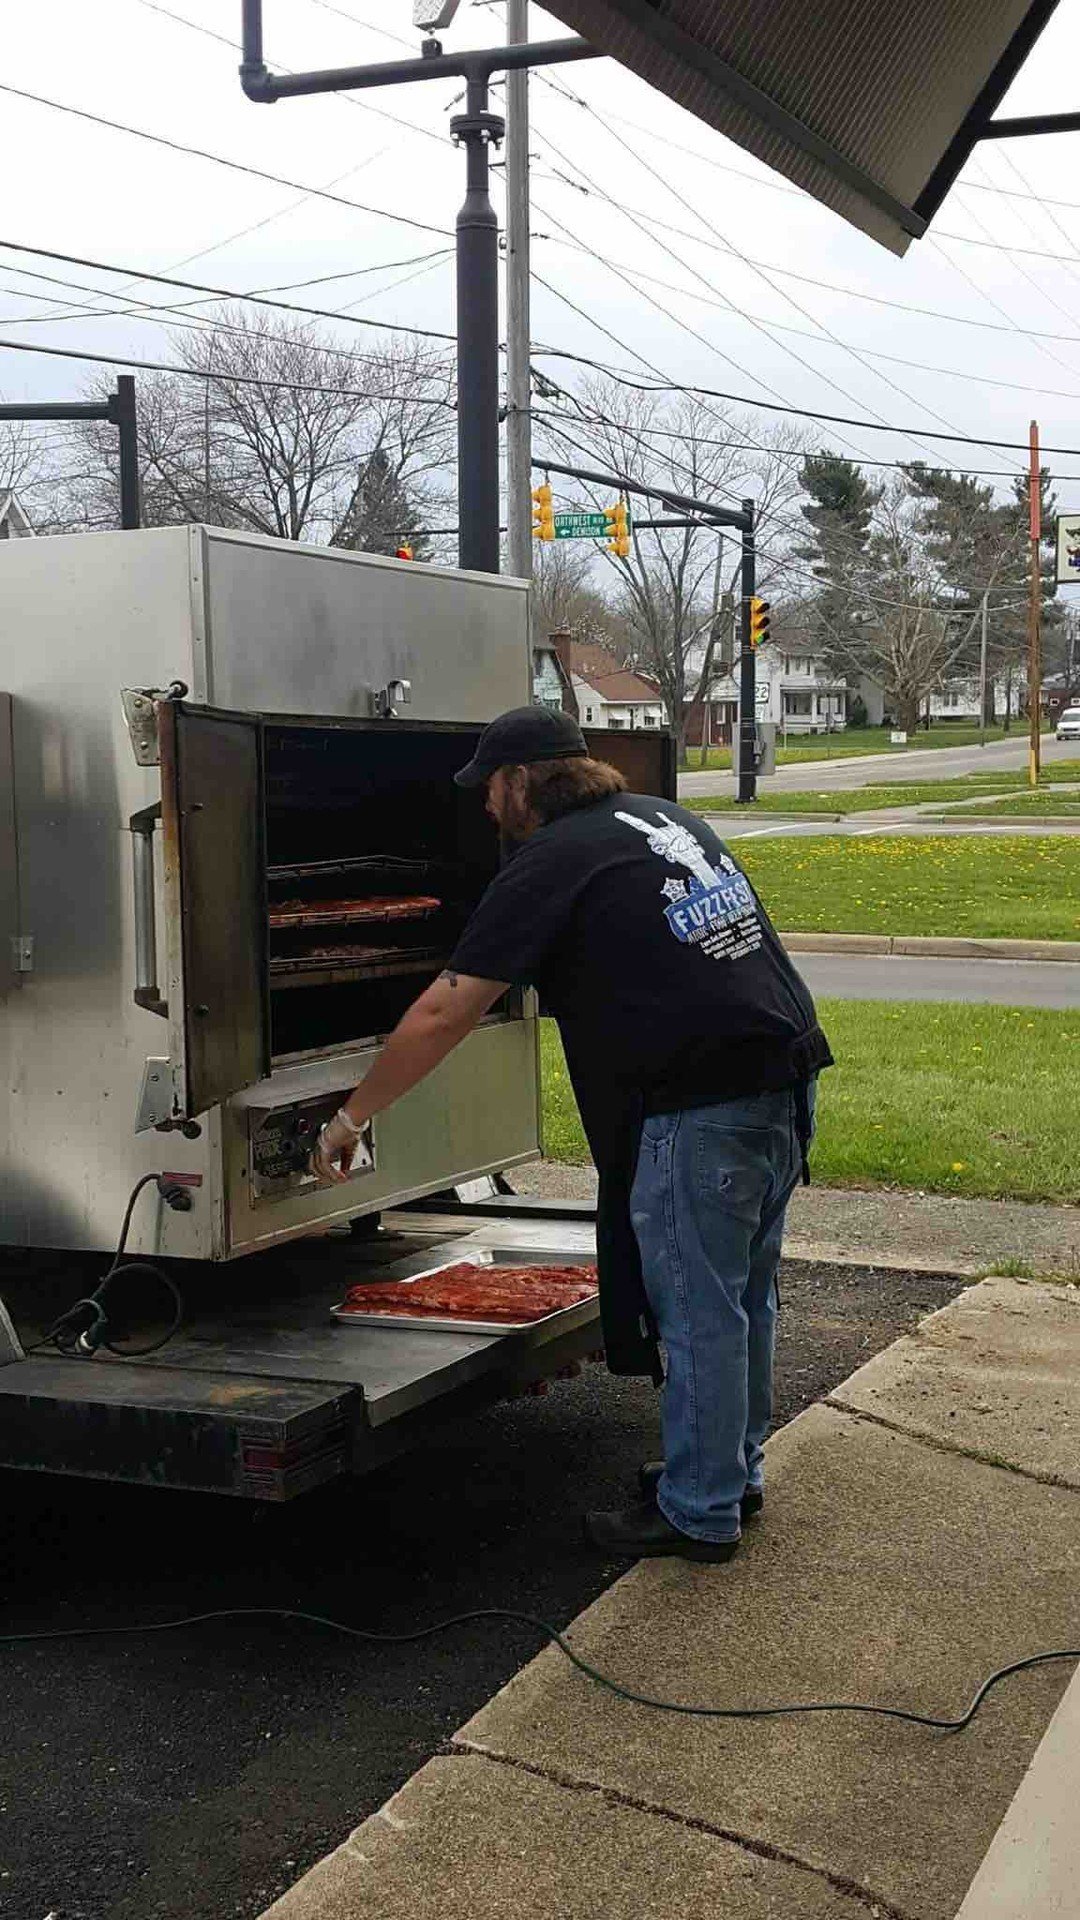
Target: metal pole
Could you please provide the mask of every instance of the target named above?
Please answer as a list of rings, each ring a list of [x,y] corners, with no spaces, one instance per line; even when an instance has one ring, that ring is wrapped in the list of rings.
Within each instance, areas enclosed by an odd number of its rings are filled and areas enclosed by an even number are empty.
[[[1040,553],[1041,537],[1041,486],[1038,431],[1037,423],[1032,421],[1030,428],[1029,511],[1030,551],[1030,583],[1028,629],[1029,774],[1029,786],[1037,787],[1040,776],[1041,743],[1040,736],[1041,678],[1040,643],[1041,587]]]
[[[504,119],[488,111],[488,73],[471,72],[467,86],[467,112],[451,121],[452,136],[466,148],[468,193],[457,218],[457,348],[459,563],[463,568],[499,573],[499,457],[498,222],[489,195],[489,148],[505,134]]]
[[[134,376],[120,374],[117,379],[116,393],[109,400],[110,415],[118,430],[121,522],[122,530],[136,530],[141,524],[137,420]]]
[[[982,598],[981,614],[980,664],[979,687],[979,712],[980,746],[984,746],[986,738],[987,685],[988,602],[988,591],[984,591]]]
[[[506,211],[506,327],[507,335],[506,418],[506,475],[507,563],[511,575],[530,579],[533,569],[531,494],[530,271],[529,94],[528,68],[521,68],[507,73]],[[507,43],[528,42],[528,0],[507,0]]]
[[[746,516],[742,534],[741,581],[739,744],[737,797],[740,802],[753,802],[756,798],[756,658],[751,642],[751,601],[756,592],[756,562],[753,500],[742,501],[742,512]]]

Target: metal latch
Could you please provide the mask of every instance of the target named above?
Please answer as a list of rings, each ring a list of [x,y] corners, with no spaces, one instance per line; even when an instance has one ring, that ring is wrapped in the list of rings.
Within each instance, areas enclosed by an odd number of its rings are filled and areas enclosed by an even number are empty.
[[[16,974],[26,975],[32,973],[34,968],[34,937],[30,935],[15,935],[11,939],[12,971]]]
[[[411,703],[412,689],[410,680],[396,678],[390,680],[384,688],[375,691],[373,697],[374,711],[378,717],[387,718],[397,717],[398,708]]]

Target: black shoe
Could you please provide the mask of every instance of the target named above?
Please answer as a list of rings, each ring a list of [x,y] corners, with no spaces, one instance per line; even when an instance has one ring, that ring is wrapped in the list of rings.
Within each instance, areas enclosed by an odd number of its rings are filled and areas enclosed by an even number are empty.
[[[590,1512],[584,1519],[586,1537],[591,1543],[606,1552],[634,1557],[678,1556],[697,1561],[717,1563],[729,1560],[738,1550],[739,1538],[715,1542],[700,1540],[686,1534],[671,1524],[652,1501],[645,1501],[637,1506],[620,1512]]]
[[[638,1472],[638,1484],[644,1498],[655,1500],[658,1484],[664,1470],[664,1462],[650,1462],[642,1465]],[[744,1522],[760,1513],[764,1505],[764,1493],[762,1488],[748,1486],[742,1496],[740,1503],[741,1518]]]

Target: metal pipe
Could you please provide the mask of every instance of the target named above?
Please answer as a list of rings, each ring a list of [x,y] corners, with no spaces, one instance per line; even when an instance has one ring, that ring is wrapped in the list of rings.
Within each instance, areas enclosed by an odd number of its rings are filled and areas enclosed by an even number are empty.
[[[498,220],[489,195],[489,148],[506,130],[502,118],[488,111],[488,75],[476,73],[468,79],[467,112],[451,121],[452,135],[466,148],[467,193],[456,220],[457,268],[457,354],[459,561],[461,567],[492,573],[499,572],[499,360],[498,319]]]
[[[287,74],[271,74],[261,59],[248,59],[247,50],[240,68],[241,85],[249,98],[265,104],[281,99],[342,90],[358,90],[439,79],[489,80],[492,73],[539,65],[561,64],[599,57],[586,40],[569,38],[518,46],[466,51],[458,55],[435,55],[354,67]],[[244,0],[244,17],[259,10],[259,0]]]
[[[116,394],[110,397],[110,417],[118,428],[121,524],[123,530],[135,530],[141,526],[140,486],[135,381],[132,375],[119,375]]]
[[[741,649],[739,717],[738,799],[742,803],[756,800],[756,654],[751,642],[751,602],[756,592],[756,558],[752,500],[743,500],[745,521],[742,538],[741,573]]]
[[[14,403],[0,405],[0,420],[40,421],[64,421],[84,419],[107,421],[113,420],[111,397],[108,403]]]
[[[510,71],[507,81],[506,202],[506,516],[508,525],[507,562],[510,574],[522,578],[532,578],[533,552],[531,500],[530,255],[529,81],[527,68]],[[507,43],[528,43],[528,0],[507,0]]]
[[[980,140],[1001,139],[1047,134],[1074,132],[1080,130],[1080,111],[994,119],[987,122],[978,136]]]
[[[155,805],[132,815],[129,822],[132,841],[135,950],[135,987],[133,997],[139,1007],[161,1014],[167,1013],[167,1008],[161,998],[157,977],[156,906],[154,843],[155,820],[160,816],[160,807]]]
[[[547,460],[534,458],[531,463],[533,469],[577,479],[587,484],[595,484],[657,500],[673,508],[706,517],[710,524],[735,527],[745,531],[753,526],[753,502],[742,502],[742,511],[721,508],[694,498],[636,482],[623,475],[599,472],[557,464]]]

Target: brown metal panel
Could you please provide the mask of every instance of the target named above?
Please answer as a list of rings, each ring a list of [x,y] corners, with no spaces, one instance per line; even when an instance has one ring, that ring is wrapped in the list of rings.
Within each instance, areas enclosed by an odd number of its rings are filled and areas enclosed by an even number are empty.
[[[585,728],[584,735],[591,756],[613,766],[624,775],[632,792],[676,799],[675,745],[673,736],[665,730],[655,729],[618,730]]]
[[[19,925],[18,862],[14,796],[12,720],[13,704],[10,694],[0,693],[0,992],[7,992],[16,982],[14,940],[22,930]]]
[[[724,0],[549,0],[548,11],[683,106],[899,254],[925,221],[912,210],[959,134],[989,110],[1053,10],[1053,0]],[[954,153],[953,176],[969,150],[962,144]]]
[[[183,1035],[185,1111],[194,1117],[270,1073],[270,1051],[266,975],[266,895],[260,723],[257,718],[163,703],[160,714],[163,832],[168,906],[179,913],[183,1008],[169,1008]]]

